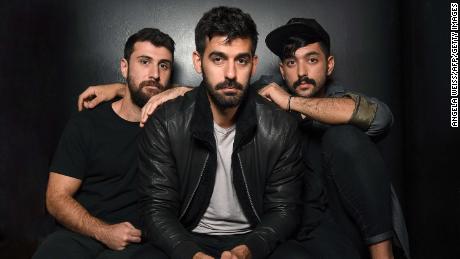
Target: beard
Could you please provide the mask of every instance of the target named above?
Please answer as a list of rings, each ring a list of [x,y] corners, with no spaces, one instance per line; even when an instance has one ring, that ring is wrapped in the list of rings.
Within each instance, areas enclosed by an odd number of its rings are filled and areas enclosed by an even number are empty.
[[[146,104],[151,97],[161,92],[165,89],[165,86],[155,80],[149,80],[143,81],[138,85],[135,84],[133,78],[128,74],[128,79],[127,77],[128,87],[132,102],[137,106],[141,108]],[[142,90],[147,86],[153,86],[157,88],[149,88],[144,91]]]
[[[231,80],[227,79],[224,81],[219,83],[214,86],[209,82],[205,74],[203,73],[204,82],[206,86],[207,92],[214,104],[219,108],[223,110],[229,108],[233,108],[238,106],[241,102],[245,96],[248,88],[247,86],[248,85],[244,86],[235,80]],[[228,88],[236,89],[238,90],[236,93],[228,94],[218,92],[218,90],[226,89]]]

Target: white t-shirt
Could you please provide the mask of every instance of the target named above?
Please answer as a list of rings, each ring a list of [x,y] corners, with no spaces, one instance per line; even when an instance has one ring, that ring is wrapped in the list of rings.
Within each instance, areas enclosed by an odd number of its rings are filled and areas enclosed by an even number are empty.
[[[217,153],[217,166],[215,183],[209,206],[203,216],[199,223],[191,232],[213,235],[230,235],[247,233],[251,231],[249,222],[243,212],[237,197],[233,183],[233,174],[231,164],[231,158],[233,150],[233,146],[235,135],[235,125],[229,128],[223,128],[214,123],[214,136],[216,141]]]

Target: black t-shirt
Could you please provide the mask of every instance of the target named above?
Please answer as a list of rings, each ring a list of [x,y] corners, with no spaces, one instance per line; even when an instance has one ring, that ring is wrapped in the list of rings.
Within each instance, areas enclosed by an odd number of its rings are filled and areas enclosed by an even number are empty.
[[[139,227],[139,216],[138,201],[139,195],[136,189],[138,157],[137,139],[141,131],[138,123],[125,121],[112,110],[111,103],[105,103],[92,110],[88,110],[75,114],[68,123],[64,131],[50,167],[50,171],[82,180],[82,184],[74,197],[91,215],[109,223],[116,223],[127,221]]]

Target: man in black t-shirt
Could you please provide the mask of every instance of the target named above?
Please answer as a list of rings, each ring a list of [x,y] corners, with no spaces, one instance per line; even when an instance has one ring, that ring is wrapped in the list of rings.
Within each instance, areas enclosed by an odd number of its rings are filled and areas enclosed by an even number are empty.
[[[129,90],[123,98],[117,101],[104,104],[93,110],[88,110],[77,114],[71,118],[64,131],[51,165],[46,196],[46,204],[49,212],[60,224],[59,229],[48,237],[39,248],[33,258],[73,258],[77,259],[88,258],[130,258],[140,248],[141,236],[136,185],[137,163],[137,141],[140,131],[139,123],[141,114],[141,108],[150,97],[168,88],[172,71],[174,47],[174,42],[169,36],[156,29],[145,28],[130,37],[125,44],[124,57],[121,61],[121,72],[127,80]]]

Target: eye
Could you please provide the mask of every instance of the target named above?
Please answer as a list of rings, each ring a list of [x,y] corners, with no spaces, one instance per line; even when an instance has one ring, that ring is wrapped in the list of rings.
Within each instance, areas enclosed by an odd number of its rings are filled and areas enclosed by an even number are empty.
[[[293,59],[289,59],[285,61],[285,63],[288,67],[292,67],[296,65],[296,61]]]
[[[313,57],[312,57],[308,59],[308,63],[314,64],[318,62],[318,59]]]
[[[238,58],[237,63],[241,65],[245,65],[249,63],[249,62],[248,58]]]
[[[163,70],[167,70],[171,67],[170,66],[167,62],[163,62],[159,64],[159,67]]]
[[[212,59],[213,63],[218,64],[222,64],[223,62],[223,58],[219,56],[216,56],[212,57]]]
[[[141,58],[140,60],[139,58],[139,63],[143,65],[147,65],[151,62],[150,61],[149,59]]]

